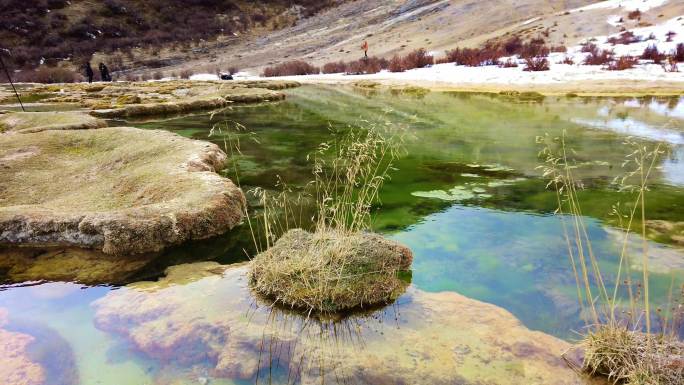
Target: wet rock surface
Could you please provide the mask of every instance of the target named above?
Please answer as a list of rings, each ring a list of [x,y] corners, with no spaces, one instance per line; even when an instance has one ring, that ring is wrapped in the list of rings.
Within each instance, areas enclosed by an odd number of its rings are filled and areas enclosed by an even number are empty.
[[[554,337],[527,329],[506,310],[452,293],[428,293],[412,288],[390,307],[333,321],[315,321],[299,314],[281,311],[251,296],[248,286],[246,265],[223,266],[215,263],[201,263],[171,267],[166,277],[157,282],[140,282],[110,293],[94,303],[96,326],[100,329],[123,337],[143,356],[156,360],[167,367],[159,373],[185,373],[190,376],[201,367],[209,380],[218,378],[271,380],[275,383],[341,383],[368,384],[422,383],[439,384],[577,384],[584,383],[559,357],[570,345]]]
[[[193,239],[202,239],[224,233],[241,221],[245,195],[229,180],[215,173],[223,167],[226,156],[215,144],[187,139],[165,131],[119,127],[94,130],[48,131],[18,135],[0,135],[0,179],[4,181],[0,189],[0,245],[74,246],[99,250],[107,254],[134,254],[157,251]]]
[[[112,257],[99,251],[76,248],[21,248],[17,247],[5,248],[0,248],[0,284],[4,281],[10,282],[52,281],[75,282],[90,285],[103,284],[115,284],[131,282],[131,279],[153,261],[154,256],[144,255]]]

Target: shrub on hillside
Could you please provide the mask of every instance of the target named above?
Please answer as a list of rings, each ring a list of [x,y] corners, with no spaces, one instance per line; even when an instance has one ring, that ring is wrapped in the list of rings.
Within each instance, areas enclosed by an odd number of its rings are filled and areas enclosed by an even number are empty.
[[[46,83],[71,83],[78,82],[83,80],[83,76],[78,73],[71,70],[59,67],[52,67],[42,66],[34,70],[26,70],[16,73],[13,80],[17,82]]]
[[[347,70],[347,66],[345,62],[344,61],[341,61],[337,62],[329,62],[323,65],[322,69],[322,73],[327,74],[341,73],[345,73]]]
[[[674,38],[677,34],[675,31],[668,31],[666,35],[666,42],[672,42]]]
[[[308,75],[313,74],[317,74],[320,72],[318,68],[304,61],[300,60],[294,60],[286,62],[277,65],[265,68],[262,75],[265,77],[286,76]]]
[[[643,37],[636,35],[630,31],[625,31],[618,35],[619,36],[614,36],[607,39],[607,43],[614,45],[620,44],[627,45],[643,41]]]
[[[529,57],[525,59],[526,66],[523,71],[546,71],[550,70],[550,65],[548,59],[544,57]]]
[[[511,58],[509,58],[505,61],[499,61],[498,66],[501,68],[513,68],[518,67],[518,62]]]
[[[344,64],[346,68],[343,72],[350,74],[372,74],[380,72],[382,69],[386,69],[389,65],[389,63],[386,59],[382,58],[373,57],[369,57],[350,62]]]
[[[188,79],[193,75],[193,71],[189,69],[184,69],[179,72],[179,77],[182,79]]]
[[[410,69],[419,68],[423,68],[429,65],[434,65],[434,57],[428,54],[424,48],[420,48],[409,53],[403,58],[403,65],[406,70]]]
[[[629,12],[627,16],[629,20],[637,20],[641,18],[642,12],[638,9],[635,10],[630,12]]]
[[[673,58],[678,62],[684,62],[684,43],[678,43],[676,47],[672,54]]]
[[[613,61],[614,57],[613,51],[609,50],[602,50],[594,44],[589,44],[583,47],[583,52],[587,52],[590,54],[585,58],[584,63],[586,65],[606,65]]]
[[[606,70],[616,71],[620,71],[634,68],[638,63],[638,58],[633,57],[629,56],[623,56],[618,59],[611,62],[606,66]]]
[[[504,54],[504,52],[492,47],[486,47],[482,48],[458,48],[446,52],[448,58],[450,62],[454,62],[458,65],[473,66],[473,67],[478,66],[495,65]]]
[[[401,57],[397,55],[395,55],[390,59],[389,63],[389,67],[388,68],[390,72],[403,72],[405,69],[403,65],[403,61]]]
[[[575,63],[571,56],[565,56],[563,60],[559,63],[563,64],[574,65]]]
[[[646,60],[652,60],[654,64],[661,64],[661,63],[665,58],[665,54],[659,51],[657,46],[655,45],[649,45],[643,52],[641,56],[641,59]]]

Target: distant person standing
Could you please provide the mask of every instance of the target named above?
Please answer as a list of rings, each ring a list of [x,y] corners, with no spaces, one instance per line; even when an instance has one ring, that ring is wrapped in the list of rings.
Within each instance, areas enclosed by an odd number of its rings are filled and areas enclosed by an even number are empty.
[[[86,77],[87,77],[89,83],[92,83],[94,75],[94,72],[90,64],[90,62],[86,62],[84,65]]]
[[[100,63],[99,66],[99,68],[101,76],[101,80],[105,82],[111,82],[112,80],[111,76],[107,67],[104,63]]]
[[[364,58],[368,59],[366,58],[368,58],[367,52],[368,53],[369,46],[367,41],[364,41],[361,47],[361,48],[364,52]]]

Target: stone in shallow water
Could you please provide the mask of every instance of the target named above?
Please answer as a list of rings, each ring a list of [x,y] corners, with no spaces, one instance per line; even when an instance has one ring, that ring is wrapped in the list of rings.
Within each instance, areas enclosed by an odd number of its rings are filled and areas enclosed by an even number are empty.
[[[101,284],[116,284],[132,282],[131,278],[154,260],[154,256],[142,255],[113,257],[99,251],[76,248],[0,248],[0,271],[4,272],[0,277],[0,281],[5,280],[9,282],[39,281],[43,280],[52,281],[77,282],[90,285]]]
[[[0,133],[9,132],[27,133],[38,132],[48,130],[60,130],[93,129],[107,127],[106,121],[102,120],[81,112],[7,112],[5,113],[0,113]]]
[[[295,229],[287,232],[269,249],[257,255],[251,262],[250,283],[257,292],[274,300],[277,304],[315,313],[329,314],[391,302],[403,293],[408,284],[398,274],[409,271],[413,258],[411,250],[395,241],[388,240],[377,234],[361,232],[351,234],[343,232],[332,231],[311,233],[301,229]]]
[[[216,174],[225,163],[226,155],[214,144],[188,139],[169,132],[121,127],[94,130],[50,131],[18,135],[0,135],[0,210],[0,243],[40,246],[75,246],[96,249],[108,254],[134,254],[158,251],[166,247],[192,239],[202,239],[224,233],[239,223],[243,216],[244,194],[231,181]]]
[[[412,288],[392,306],[336,321],[321,322],[292,313],[280,311],[252,297],[247,282],[246,265],[227,267],[212,262],[170,267],[167,277],[157,282],[137,283],[111,293],[94,303],[96,326],[102,330],[120,335],[132,343],[136,351],[167,365],[162,374],[182,367],[189,373],[199,366],[205,368],[211,377],[237,378],[266,381],[271,374],[275,383],[288,383],[418,384],[581,384],[583,380],[565,365],[560,356],[570,344],[546,334],[528,330],[512,315],[503,309],[450,292],[428,293]]]
[[[6,309],[0,308],[0,378],[3,384],[10,385],[40,385],[45,384],[45,373],[43,368],[29,357],[28,346],[35,340],[32,336],[20,333],[9,331],[3,328],[8,322]]]

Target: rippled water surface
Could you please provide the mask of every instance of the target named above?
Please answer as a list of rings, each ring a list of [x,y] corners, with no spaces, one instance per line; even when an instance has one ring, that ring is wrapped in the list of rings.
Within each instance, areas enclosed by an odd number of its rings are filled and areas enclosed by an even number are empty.
[[[651,143],[662,142],[666,151],[654,172],[647,205],[649,219],[684,223],[684,101],[676,98],[606,99],[546,97],[543,101],[530,102],[502,96],[434,92],[426,95],[308,86],[288,91],[286,102],[253,106],[237,106],[221,112],[150,121],[112,122],[145,128],[169,130],[190,138],[209,140],[223,146],[236,122],[246,127],[240,134],[241,153],[224,173],[233,178],[236,163],[242,187],[275,190],[279,177],[296,189],[311,180],[311,165],[306,157],[335,130],[366,122],[391,122],[407,131],[405,150],[382,193],[374,224],[376,230],[411,247],[415,254],[411,289],[394,306],[346,325],[357,332],[343,340],[346,347],[356,338],[379,351],[392,346],[388,340],[404,341],[409,335],[395,332],[396,327],[439,339],[452,338],[420,324],[421,309],[432,315],[436,324],[465,328],[445,311],[437,311],[444,292],[453,292],[498,306],[514,314],[528,328],[570,340],[583,325],[560,219],[553,215],[557,197],[545,189],[535,137],[548,133],[554,137],[567,129],[567,144],[576,151],[576,173],[587,189],[579,193],[590,235],[604,272],[616,271],[621,239],[610,214],[613,203],[634,199],[628,192],[619,192],[612,180],[624,172],[621,165],[630,149],[622,143],[629,134]],[[190,262],[213,261],[226,265],[245,261],[253,249],[245,226],[223,237],[182,246],[144,263],[132,264],[131,271],[99,273],[95,282],[34,282],[27,267],[21,275],[11,269],[1,270],[0,308],[8,314],[5,329],[35,337],[30,354],[43,364],[52,384],[170,384],[201,383],[222,384],[263,382],[270,377],[278,383],[304,381],[305,375],[292,376],[294,357],[311,356],[284,344],[295,353],[280,357],[281,365],[261,365],[264,349],[258,336],[261,324],[273,324],[263,306],[250,296],[240,275],[230,269],[219,282],[210,268],[191,270],[173,280],[120,288],[124,284],[161,278],[166,267]],[[657,303],[684,284],[684,234],[650,234],[651,297]],[[300,336],[306,321],[293,315],[275,320],[282,328]],[[238,347],[223,340],[223,329],[240,330]],[[348,353],[333,366],[342,367],[360,360]],[[492,366],[492,375],[503,379],[511,369]],[[481,309],[475,306],[468,318],[473,326]],[[187,361],[169,358],[169,350],[187,356]],[[638,238],[627,246],[637,254]],[[482,324],[497,323],[482,314]],[[468,355],[472,346],[455,351]],[[345,372],[352,381],[358,372]],[[641,274],[635,262],[634,276]]]

